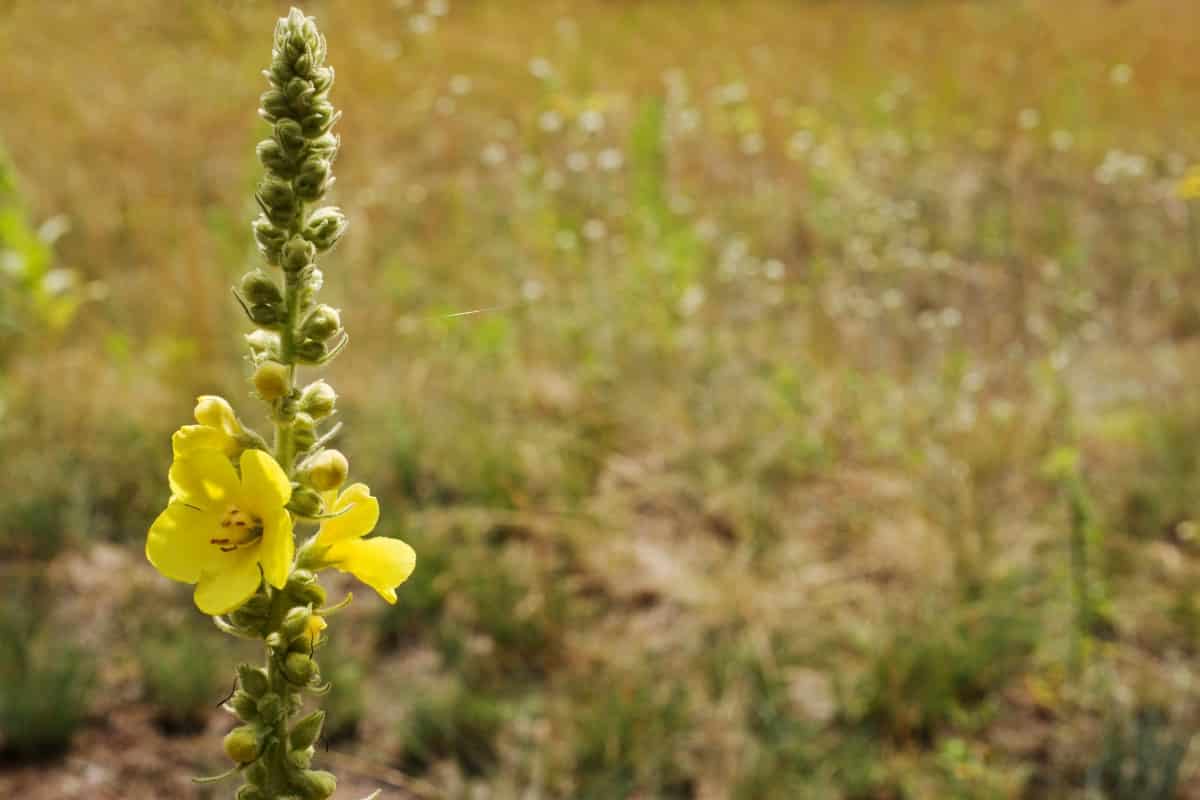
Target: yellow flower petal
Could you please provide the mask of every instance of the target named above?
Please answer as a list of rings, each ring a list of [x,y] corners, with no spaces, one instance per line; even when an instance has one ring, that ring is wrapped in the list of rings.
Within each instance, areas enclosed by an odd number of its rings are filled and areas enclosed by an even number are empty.
[[[235,436],[241,432],[241,426],[238,422],[235,412],[228,402],[221,397],[213,395],[202,395],[197,398],[197,403],[194,410],[194,418],[202,425],[219,430],[230,436]]]
[[[327,623],[324,617],[318,614],[313,614],[310,618],[306,628],[306,632],[310,638],[312,644],[315,645],[320,641],[322,632],[327,628]]]
[[[408,544],[400,540],[387,537],[376,537],[367,540],[353,539],[338,542],[331,547],[326,557],[339,570],[350,573],[374,589],[389,603],[394,604],[396,600],[395,588],[404,582],[413,572],[416,562],[416,554]]]
[[[228,502],[238,494],[240,488],[237,475],[228,459],[220,451],[201,449],[176,459],[170,468],[168,478],[173,495],[183,501],[203,509],[213,509]]]
[[[183,582],[194,583],[199,579],[203,568],[211,562],[214,549],[209,540],[220,522],[221,512],[204,510],[177,501],[169,504],[151,526],[146,544],[146,555],[151,564],[166,577]]]
[[[253,548],[229,553],[217,571],[206,571],[201,575],[194,594],[195,603],[202,612],[211,615],[226,614],[241,606],[256,592],[261,582],[261,574],[256,552]]]
[[[277,462],[268,454],[261,450],[249,449],[243,452],[240,460],[241,472],[242,495],[247,505],[254,507],[282,507],[289,501],[292,491],[291,484],[286,474]]]
[[[203,425],[188,425],[180,428],[172,437],[173,455],[177,458],[193,453],[198,450],[205,449],[222,451],[227,455],[232,455],[238,446],[236,440],[221,430]]]
[[[262,565],[264,576],[268,583],[277,588],[283,588],[286,583],[289,570],[295,555],[295,548],[292,519],[289,513],[281,508],[267,513],[263,518],[264,533],[258,549],[258,558]]]
[[[355,483],[342,492],[327,513],[345,512],[336,517],[323,521],[318,534],[320,543],[328,545],[342,541],[364,537],[373,530],[378,521],[380,514],[378,501],[370,495],[370,490],[365,484]]]

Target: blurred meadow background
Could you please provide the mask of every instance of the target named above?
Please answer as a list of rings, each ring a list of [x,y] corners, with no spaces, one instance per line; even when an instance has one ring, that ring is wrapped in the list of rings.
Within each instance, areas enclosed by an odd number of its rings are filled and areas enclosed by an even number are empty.
[[[322,265],[353,342],[328,376],[342,395],[343,448],[384,504],[381,531],[413,543],[419,566],[392,608],[363,591],[333,625],[331,724],[319,763],[339,773],[345,799],[382,787],[391,798],[1137,798],[1200,797],[1200,582],[1200,211],[1179,184],[1200,157],[1200,5],[1170,0],[897,1],[344,0],[306,3],[328,37],[343,146],[333,198],[351,218],[347,239]],[[228,289],[252,263],[257,102],[280,2],[0,2],[0,794],[25,798],[226,798],[233,789],[190,785],[189,776],[222,771],[223,698],[240,653],[193,608],[188,588],[162,580],[143,558],[144,532],[167,498],[168,441],[201,393],[222,393],[251,415],[241,314]]]

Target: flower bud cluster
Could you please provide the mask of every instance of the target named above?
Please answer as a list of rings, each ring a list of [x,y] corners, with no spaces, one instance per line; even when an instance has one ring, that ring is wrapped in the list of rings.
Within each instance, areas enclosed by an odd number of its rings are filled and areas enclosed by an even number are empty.
[[[335,413],[337,395],[330,385],[320,379],[299,390],[289,412],[291,416],[292,435],[299,455],[292,495],[287,508],[296,516],[311,519],[320,519],[327,511],[323,495],[340,487],[347,480],[349,469],[348,459],[340,451],[325,446],[341,426],[336,426],[323,436],[319,434],[317,428],[320,422]]]
[[[271,86],[260,97],[260,115],[273,126],[272,135],[258,144],[257,154],[266,171],[254,194],[261,213],[251,224],[258,249],[268,264],[281,270],[282,274],[256,268],[243,276],[235,292],[249,319],[259,328],[250,338],[255,390],[262,399],[276,405],[276,418],[287,424],[298,398],[291,388],[294,364],[321,365],[335,357],[347,341],[338,310],[317,301],[324,277],[315,263],[317,256],[331,249],[346,231],[344,212],[330,205],[311,209],[334,183],[332,169],[341,141],[330,131],[340,116],[328,99],[335,72],[325,62],[326,44],[313,19],[294,9],[275,26],[271,66],[263,72]]]
[[[312,263],[317,253],[330,250],[345,230],[345,219],[340,210],[329,206],[304,216],[304,204],[319,201],[333,183],[332,165],[339,148],[339,138],[330,131],[340,116],[328,98],[334,79],[334,70],[325,64],[326,45],[313,20],[295,9],[276,26],[270,69],[263,71],[271,86],[260,98],[260,115],[275,127],[272,136],[257,145],[257,154],[267,173],[255,194],[262,213],[254,224],[255,240],[268,263],[281,266],[287,272],[297,272]]]
[[[242,768],[247,783],[240,789],[237,798],[266,798],[293,796],[307,800],[325,800],[331,796],[337,783],[329,773],[310,769],[324,719],[323,711],[316,711],[289,725],[289,719],[303,707],[301,691],[324,691],[319,669],[313,655],[321,643],[325,620],[316,610],[324,604],[326,595],[311,571],[295,570],[273,603],[265,594],[258,595],[231,616],[230,625],[253,627],[252,633],[263,636],[268,646],[270,663],[267,669],[244,664],[238,667],[237,689],[224,706],[242,722],[224,738],[225,753]]]
[[[226,616],[218,619],[221,628],[245,638],[264,639],[278,626],[278,620],[273,618],[278,612],[279,606],[273,606],[271,596],[261,587],[258,592],[250,597],[245,603]],[[279,591],[280,598],[276,601],[288,610],[303,606],[318,608],[324,605],[327,596],[313,573],[299,569],[290,576],[283,590]]]

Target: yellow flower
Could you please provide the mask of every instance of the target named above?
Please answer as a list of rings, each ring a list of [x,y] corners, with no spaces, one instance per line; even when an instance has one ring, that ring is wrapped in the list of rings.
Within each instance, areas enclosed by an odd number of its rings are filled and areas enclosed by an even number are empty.
[[[291,495],[291,485],[284,471],[271,456],[260,450],[245,450],[240,457],[241,479],[226,456],[216,449],[195,449],[178,456],[169,471],[172,499],[150,528],[146,548],[147,559],[167,578],[196,585],[195,601],[200,610],[211,615],[225,614],[239,607],[258,590],[262,577],[275,588],[284,587],[294,554],[292,519],[284,507]]]
[[[1189,200],[1200,198],[1200,166],[1191,168],[1180,181],[1176,184],[1175,191],[1176,195],[1182,199]]]
[[[379,505],[367,486],[357,482],[338,495],[332,490],[324,495],[327,513],[340,514],[321,523],[317,539],[317,546],[326,548],[321,559],[324,564],[352,574],[375,590],[389,603],[394,604],[396,600],[395,588],[407,579],[415,567],[416,554],[408,544],[400,540],[388,537],[363,538],[373,530],[379,519]]]
[[[219,450],[229,457],[234,457],[240,448],[238,437],[243,433],[243,429],[229,403],[219,396],[206,395],[198,397],[194,412],[198,425],[184,425],[172,437],[173,454],[176,458],[202,449]]]
[[[315,647],[320,641],[323,632],[327,627],[327,622],[323,616],[314,613],[310,617],[306,627],[305,633],[309,639],[310,647]]]

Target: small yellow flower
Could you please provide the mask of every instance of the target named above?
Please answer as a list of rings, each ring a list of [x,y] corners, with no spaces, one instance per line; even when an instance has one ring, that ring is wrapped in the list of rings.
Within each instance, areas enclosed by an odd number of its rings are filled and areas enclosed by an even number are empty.
[[[1187,200],[1191,200],[1200,198],[1200,165],[1190,169],[1180,181],[1176,184],[1175,191],[1176,195],[1181,198]]]
[[[291,484],[279,464],[263,450],[244,450],[240,459],[241,479],[228,459],[218,449],[195,449],[178,456],[168,472],[173,498],[151,526],[146,545],[147,559],[167,578],[196,585],[195,602],[202,612],[212,615],[225,614],[239,607],[258,590],[262,577],[275,588],[283,588],[294,556],[293,521],[284,507],[290,498]]]
[[[327,627],[327,622],[323,616],[314,613],[310,617],[306,627],[305,633],[307,636],[311,647],[315,647],[320,641],[323,632]]]
[[[238,437],[243,433],[243,429],[229,403],[219,396],[205,395],[199,397],[193,414],[199,424],[182,426],[172,437],[173,454],[176,458],[203,449],[222,451],[227,457],[234,457],[240,448]]]
[[[317,546],[326,548],[321,559],[324,564],[352,574],[375,590],[389,603],[394,604],[396,600],[395,588],[404,582],[415,568],[416,556],[412,548],[403,541],[388,537],[363,538],[373,530],[379,519],[379,504],[365,484],[355,483],[338,495],[334,490],[324,495],[327,513],[340,514],[321,523],[317,539]]]

